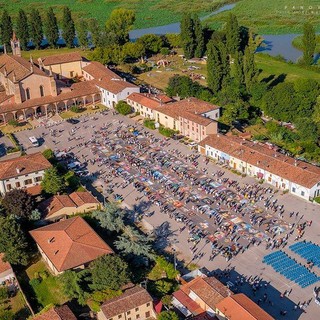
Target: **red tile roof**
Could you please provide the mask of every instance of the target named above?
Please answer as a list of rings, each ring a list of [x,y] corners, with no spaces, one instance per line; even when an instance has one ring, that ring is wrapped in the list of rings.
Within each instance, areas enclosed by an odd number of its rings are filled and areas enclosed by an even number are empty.
[[[95,82],[97,86],[110,92],[114,94],[117,94],[128,88],[140,88],[134,84],[121,79],[115,78],[106,77],[101,79],[99,79]]]
[[[146,93],[131,93],[127,98],[127,100],[130,100],[150,109],[155,109],[158,107],[160,107],[161,103],[165,103],[173,101],[173,100],[165,95],[154,95]]]
[[[67,305],[65,305],[58,307],[54,307],[43,313],[34,317],[33,320],[77,320],[77,319],[73,313]]]
[[[40,58],[41,59],[43,64],[46,66],[58,64],[70,63],[71,62],[82,61],[82,56],[77,52],[70,52],[72,53],[67,53],[49,56]]]
[[[9,262],[7,262],[3,261],[4,255],[3,253],[0,253],[0,274],[6,271],[11,270],[12,270],[12,268]]]
[[[239,293],[226,298],[217,304],[216,308],[225,315],[228,319],[237,320],[244,320],[242,319],[251,320],[274,320],[274,318],[272,317],[259,306],[245,295],[246,294]]]
[[[218,134],[219,135],[210,135],[200,142],[200,146],[208,145],[229,155],[257,167],[302,186],[309,188],[311,188],[315,185],[320,182],[320,168],[304,162],[296,160],[294,158],[283,155],[271,149],[264,144],[246,140],[237,137]]]
[[[109,67],[106,67],[102,64],[100,62],[92,61],[91,63],[86,66],[82,68],[85,72],[91,75],[94,79],[98,79],[107,77],[117,79],[121,79],[121,77],[119,76],[108,68]]]
[[[179,290],[173,293],[173,297],[174,297],[184,306],[194,315],[198,315],[203,313],[204,311],[198,304],[189,297],[186,293],[181,290]]]
[[[0,55],[0,73],[4,74],[6,70],[8,78],[13,82],[14,78],[14,76],[16,81],[20,81],[22,80],[33,73],[47,77],[48,77],[45,72],[41,70],[35,65],[33,65],[33,71],[31,71],[31,63],[27,60],[21,57],[12,55],[11,55],[4,54]]]
[[[75,217],[30,231],[30,234],[59,272],[74,268],[90,262],[105,254],[113,254],[112,250],[95,232],[81,217]]]
[[[47,169],[52,166],[50,162],[40,153],[34,153],[36,154],[31,154],[8,160],[2,161],[0,163],[0,178],[2,180],[20,176]],[[19,169],[19,173],[17,172]]]
[[[27,193],[33,196],[36,196],[41,194],[42,190],[42,188],[40,184],[38,185],[32,186],[25,189]]]
[[[111,299],[107,301],[101,306],[101,310],[104,315],[107,319],[126,312],[149,302],[152,304],[152,298],[148,292],[143,288],[139,286],[134,287],[126,290],[121,296]]]

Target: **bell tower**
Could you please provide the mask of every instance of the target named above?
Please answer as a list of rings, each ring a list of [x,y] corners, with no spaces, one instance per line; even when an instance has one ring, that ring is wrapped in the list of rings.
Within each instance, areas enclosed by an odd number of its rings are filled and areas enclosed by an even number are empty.
[[[21,50],[19,38],[18,40],[14,31],[13,34],[11,41],[12,54],[17,56],[21,56]]]

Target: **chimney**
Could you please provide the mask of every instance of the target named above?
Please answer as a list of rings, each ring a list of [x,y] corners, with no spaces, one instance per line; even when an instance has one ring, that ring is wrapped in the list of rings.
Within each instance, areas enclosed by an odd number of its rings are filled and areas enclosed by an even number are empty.
[[[34,64],[30,63],[30,70],[33,74],[34,70],[33,65]]]
[[[16,75],[14,71],[13,73],[13,81],[15,84],[16,80]]]
[[[51,76],[53,76],[52,67],[50,65],[49,70],[49,76],[53,77]]]
[[[19,167],[16,167],[16,172],[19,174],[21,171]]]
[[[30,63],[33,64],[33,59],[31,53],[30,56]]]
[[[294,166],[297,166],[297,161],[295,159],[294,164]]]
[[[8,76],[7,71],[5,66],[4,68],[4,76],[7,77]]]
[[[4,46],[3,44],[4,54],[7,54],[6,45],[5,43]]]

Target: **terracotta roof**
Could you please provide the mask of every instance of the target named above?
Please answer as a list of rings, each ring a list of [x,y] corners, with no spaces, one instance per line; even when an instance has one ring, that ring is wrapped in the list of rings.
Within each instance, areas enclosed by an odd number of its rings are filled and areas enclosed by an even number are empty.
[[[298,185],[310,188],[320,182],[320,168],[284,155],[271,149],[264,144],[246,140],[237,137],[218,134],[219,135],[210,135],[200,142],[200,146],[204,147],[207,145],[248,163],[256,167],[260,168],[285,179],[298,184]]]
[[[3,253],[0,253],[0,274],[6,271],[11,270],[12,270],[12,268],[9,262],[7,262],[3,261],[4,255]]]
[[[225,298],[232,294],[232,291],[230,290],[218,280],[213,277],[197,277],[186,284],[181,286],[180,289],[188,295],[192,291],[210,307],[213,309],[215,309],[216,304]]]
[[[193,97],[190,98],[165,104],[156,108],[157,111],[170,116],[176,119],[179,119],[179,116],[187,118],[188,116],[192,120],[199,121],[200,117],[204,119],[205,123],[211,120],[201,116],[201,114],[214,110],[220,109],[220,107]],[[191,115],[194,114],[194,117]]]
[[[134,84],[131,83],[121,79],[116,78],[104,77],[104,78],[96,80],[96,85],[101,88],[106,90],[114,94],[117,94],[123,91],[128,88],[140,88]]]
[[[26,192],[31,195],[34,196],[40,195],[42,191],[42,188],[40,184],[38,185],[32,186],[25,189]]]
[[[107,301],[101,306],[101,310],[104,315],[107,319],[123,313],[145,304],[149,302],[152,303],[152,298],[148,292],[143,288],[139,286],[134,287],[126,290],[121,296],[111,299]]]
[[[237,320],[244,320],[242,319],[251,320],[273,320],[274,318],[272,317],[259,306],[245,295],[246,294],[239,293],[226,298],[217,304],[216,308],[225,315],[228,319]]]
[[[100,62],[92,61],[91,63],[86,66],[82,68],[82,70],[90,74],[94,79],[98,79],[108,77],[110,78],[121,79],[117,74],[112,71],[107,67],[106,67],[102,64]]]
[[[36,154],[31,154],[8,160],[2,161],[0,163],[0,178],[2,180],[20,176],[50,168],[52,166],[50,162],[40,153],[34,153]],[[19,174],[17,171],[18,168]]]
[[[65,208],[76,208],[81,206],[85,204],[99,204],[99,202],[90,192],[84,191],[86,192],[74,192],[69,195],[56,195],[42,202],[39,206],[40,211],[47,217],[49,217],[55,213]]]
[[[33,71],[31,71],[31,63],[27,60],[21,57],[11,55],[4,54],[0,55],[0,73],[4,74],[6,70],[8,78],[13,82],[15,76],[16,81],[20,81],[33,73],[36,74],[48,77],[45,72],[41,70],[35,65],[33,65]]]
[[[84,264],[88,263],[105,254],[113,254],[112,250],[95,232],[81,217],[75,217],[30,231],[30,234],[59,272],[74,268]]]
[[[154,99],[150,96],[148,94],[140,93],[132,93],[127,97],[127,101],[129,100],[137,103],[143,106],[151,109],[155,109],[155,108],[160,106],[160,102]]]
[[[0,113],[8,112],[18,110],[25,109],[57,102],[70,100],[88,95],[100,93],[98,88],[96,86],[94,80],[92,81],[85,81],[73,84],[71,87],[71,91],[67,92],[63,92],[56,96],[51,96],[51,95],[38,98],[34,99],[27,100],[20,104],[8,104],[0,106]]]
[[[204,311],[201,307],[184,292],[181,290],[179,290],[175,292],[174,291],[173,296],[184,306],[194,315],[198,315],[203,313]]]
[[[9,99],[13,97],[15,95],[7,95],[5,91],[1,92],[0,93],[0,103],[2,103]]]
[[[179,115],[179,116],[181,119],[179,120],[185,119],[189,120],[193,122],[202,126],[207,126],[211,123],[215,121],[211,119],[195,113],[190,111],[181,111]]]
[[[55,55],[39,58],[42,60],[43,65],[47,66],[51,65],[67,63],[79,61],[82,61],[82,56],[77,52],[70,52],[72,53],[68,53]]]
[[[73,313],[67,305],[65,305],[58,307],[54,307],[43,313],[34,317],[33,320],[77,320],[77,319]]]

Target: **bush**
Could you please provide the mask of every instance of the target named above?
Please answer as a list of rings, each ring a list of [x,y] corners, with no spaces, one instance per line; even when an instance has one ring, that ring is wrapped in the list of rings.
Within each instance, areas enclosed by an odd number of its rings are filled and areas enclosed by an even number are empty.
[[[8,121],[8,124],[14,127],[15,127],[19,126],[19,122],[17,120],[13,119],[12,119]]]
[[[47,160],[52,161],[50,160],[54,159],[55,155],[54,157],[54,151],[53,153],[52,149],[47,149],[43,151],[42,154]]]
[[[80,113],[84,110],[83,109],[75,105],[74,105],[70,108],[70,112],[71,111],[75,113]]]
[[[120,103],[119,101],[115,108],[117,112],[118,112],[123,115],[127,115],[131,113],[132,113],[132,109],[130,105],[129,105],[125,102],[124,101],[120,101]]]
[[[164,127],[160,126],[162,127],[159,127],[159,133],[167,137],[172,137],[176,132],[175,130],[168,128]]]
[[[143,123],[145,127],[146,127],[153,130],[155,129],[155,122],[154,120],[146,119],[145,119]]]
[[[320,197],[315,197],[314,200],[316,203],[320,204]]]
[[[160,53],[163,55],[169,55],[170,53],[170,49],[169,48],[163,47],[162,49],[161,47]]]
[[[0,302],[2,302],[6,300],[7,298],[8,300],[9,294],[8,296],[8,291],[6,287],[1,287],[0,290]]]
[[[38,278],[34,278],[33,280],[32,278],[29,282],[29,284],[33,287],[34,287],[38,286],[41,282],[42,281]]]

